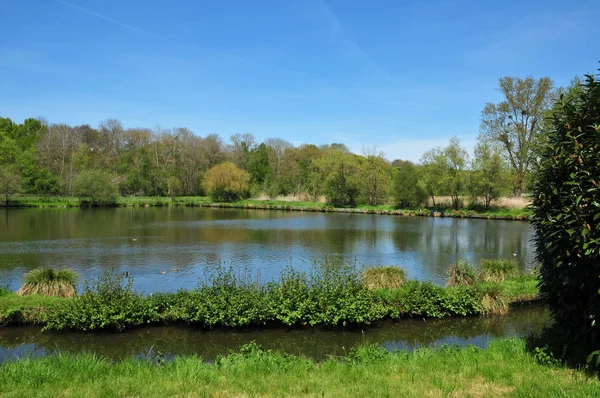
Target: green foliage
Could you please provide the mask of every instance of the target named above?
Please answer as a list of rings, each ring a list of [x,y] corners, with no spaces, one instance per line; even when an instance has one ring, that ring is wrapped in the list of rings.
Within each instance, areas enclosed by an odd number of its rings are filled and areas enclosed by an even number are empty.
[[[586,347],[591,351],[600,348],[600,241],[600,187],[599,183],[600,169],[600,83],[594,76],[588,76],[582,89],[569,98],[563,97],[555,107],[552,117],[552,126],[533,192],[533,214],[532,223],[536,232],[535,242],[538,260],[541,264],[541,294],[546,299],[556,324],[569,348]]]
[[[500,396],[543,397],[565,396],[576,397],[592,397],[600,395],[600,381],[580,371],[567,368],[563,365],[547,366],[535,360],[522,339],[499,339],[491,342],[489,348],[457,347],[422,348],[411,352],[387,352],[378,346],[367,346],[353,349],[349,358],[334,358],[320,362],[301,356],[289,355],[261,348],[255,344],[250,344],[213,362],[206,362],[194,356],[184,356],[160,363],[153,361],[128,358],[121,361],[111,361],[91,354],[71,355],[58,354],[40,358],[28,358],[15,361],[5,361],[0,367],[0,395],[8,397],[56,397],[83,396],[90,397],[123,396],[158,397],[166,396],[193,397],[251,396],[270,397],[378,397],[469,396],[496,397]]]
[[[427,192],[420,183],[420,172],[412,163],[408,162],[396,168],[393,180],[393,190],[395,203],[399,207],[417,207],[422,205],[426,200],[428,195]]]
[[[45,329],[60,330],[66,329],[81,330],[85,331],[104,328],[121,330],[127,327],[136,326],[156,320],[148,301],[138,293],[133,290],[133,280],[130,276],[124,280],[123,275],[117,275],[114,270],[107,270],[90,285],[87,281],[83,293],[63,303],[47,314]]]
[[[537,149],[544,140],[543,127],[543,117],[555,98],[554,82],[547,76],[536,80],[530,76],[523,79],[508,76],[499,79],[499,90],[504,98],[498,103],[487,103],[482,113],[481,135],[500,145],[511,166],[514,175],[513,188],[516,195],[520,196],[525,190],[528,175],[536,162]]]
[[[391,185],[391,165],[383,158],[383,154],[378,155],[370,155],[363,159],[360,165],[362,185],[362,202],[372,206],[379,205],[388,202]]]
[[[17,169],[14,165],[4,165],[0,164],[0,204],[2,204],[1,198],[3,197],[5,206],[8,206],[9,202],[9,196],[21,190],[21,177]]]
[[[354,207],[357,203],[360,196],[362,182],[360,174],[360,168],[356,156],[339,150],[332,150],[319,160],[319,168],[323,172],[324,186],[324,193],[327,198],[328,203],[336,207]]]
[[[469,286],[474,284],[476,277],[476,273],[474,268],[470,265],[468,261],[460,260],[453,264],[452,264],[448,271],[448,275],[447,284],[450,286],[458,286],[462,285]]]
[[[403,268],[395,266],[379,266],[375,267],[364,268],[361,273],[362,281],[368,289],[396,288],[400,288],[407,280],[406,272]]]
[[[389,317],[396,318],[412,316],[440,318],[447,316],[463,316],[479,314],[483,308],[481,302],[481,294],[480,290],[470,286],[441,287],[428,282],[408,281],[401,289],[386,289],[378,290],[377,293]]]
[[[26,273],[24,277],[24,285],[18,290],[17,294],[22,295],[29,295],[33,294],[47,296],[71,297],[75,295],[78,276],[75,272],[65,269],[56,270],[52,268],[41,267],[33,270]]]
[[[506,164],[498,151],[494,150],[493,146],[488,142],[483,141],[477,144],[475,148],[475,157],[472,163],[472,172],[470,178],[469,190],[474,199],[480,197],[484,197],[484,209],[489,210],[491,202],[499,198],[508,191],[510,182],[509,175]]]
[[[516,278],[520,276],[521,274],[518,263],[512,259],[481,259],[479,266],[478,279],[483,281],[498,282],[504,281],[505,279]]]
[[[94,206],[107,206],[116,204],[119,196],[118,185],[111,173],[101,170],[94,169],[92,170],[85,170],[80,173],[73,179],[72,188],[73,195],[78,196],[82,204],[88,204]]]
[[[226,162],[217,165],[210,169],[206,174],[204,178],[204,188],[213,200],[229,202],[247,198],[249,194],[250,175],[245,171],[240,169],[231,162]]]
[[[503,285],[497,282],[477,286],[481,296],[482,314],[495,314],[499,315],[508,313],[509,310],[510,300]]]

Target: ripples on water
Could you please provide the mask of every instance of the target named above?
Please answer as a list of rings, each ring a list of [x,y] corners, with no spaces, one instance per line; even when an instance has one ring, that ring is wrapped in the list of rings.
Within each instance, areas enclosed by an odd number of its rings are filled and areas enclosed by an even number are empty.
[[[110,266],[134,276],[136,289],[147,293],[196,287],[206,268],[220,263],[238,269],[246,268],[259,275],[263,281],[277,278],[284,267],[291,265],[299,269],[307,269],[314,260],[335,254],[361,265],[399,265],[407,270],[409,278],[443,283],[448,266],[461,257],[475,262],[481,258],[515,257],[523,267],[531,266],[533,251],[530,241],[534,232],[528,222],[349,214],[313,213],[235,209],[189,208],[116,208],[112,209],[12,209],[0,211],[0,282],[14,290],[21,285],[23,273],[40,265],[73,268],[87,280]],[[170,268],[178,268],[180,272],[172,272]]]

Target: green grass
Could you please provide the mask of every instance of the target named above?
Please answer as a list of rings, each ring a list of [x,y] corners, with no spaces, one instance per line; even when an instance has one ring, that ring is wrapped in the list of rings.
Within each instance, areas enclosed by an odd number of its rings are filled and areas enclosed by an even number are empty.
[[[519,265],[514,259],[482,259],[479,264],[479,271],[477,276],[480,281],[500,282],[506,279],[516,278],[520,276]]]
[[[11,292],[5,292],[0,295],[0,326],[7,324],[11,325],[20,324],[43,324],[45,321],[45,316],[48,311],[52,311],[55,307],[70,299],[54,296],[49,296],[31,295],[21,296]]]
[[[361,270],[361,275],[362,281],[366,286],[369,289],[401,288],[407,280],[406,271],[400,267],[394,266],[379,266],[375,267],[369,267]]]
[[[538,298],[539,291],[538,286],[538,280],[535,276],[527,275],[516,278],[506,279],[501,282],[486,282],[482,281],[476,282],[476,285],[483,287],[491,286],[499,283],[503,288],[505,295],[511,303],[516,303],[535,300]]]
[[[378,397],[495,397],[508,396],[531,397],[591,397],[600,396],[600,381],[581,372],[558,366],[542,365],[528,352],[524,341],[515,339],[494,340],[488,348],[483,350],[472,347],[459,348],[420,349],[412,353],[389,353],[375,346],[365,346],[354,350],[346,358],[336,358],[318,363],[305,358],[266,351],[252,345],[245,347],[238,353],[233,353],[207,364],[197,357],[178,357],[172,362],[128,360],[114,363],[89,355],[59,355],[36,359],[24,359],[0,365],[0,394],[4,397],[118,397],[133,396],[154,397],[177,396],[184,397]]]
[[[208,197],[199,196],[183,197],[173,197],[124,196],[119,198],[118,206],[197,206],[210,205],[222,207],[237,207],[267,209],[318,211],[334,211],[333,207],[325,203],[310,201],[292,201],[247,199],[230,203],[215,203]],[[444,217],[472,217],[496,219],[529,219],[529,209],[516,209],[494,208],[487,211],[475,211],[464,208],[459,210],[447,209],[440,209]],[[72,197],[55,196],[17,195],[10,198],[10,206],[15,207],[77,207],[81,206],[79,199]],[[377,206],[361,205],[348,209],[356,212],[373,214],[384,213],[415,215],[429,215],[429,210],[422,208],[402,209],[386,204]]]
[[[56,270],[52,268],[42,267],[27,272],[24,277],[24,285],[16,293],[20,295],[33,295],[71,297],[76,294],[76,287],[78,276],[75,272],[67,269],[60,269]]]

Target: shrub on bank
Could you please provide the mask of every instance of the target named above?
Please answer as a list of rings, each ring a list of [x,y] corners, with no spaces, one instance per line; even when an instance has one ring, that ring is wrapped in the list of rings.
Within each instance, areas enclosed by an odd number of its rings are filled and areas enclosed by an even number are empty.
[[[125,279],[122,275],[117,275],[114,270],[108,270],[95,280],[91,286],[86,282],[83,294],[77,296],[65,302],[46,314],[46,324],[45,329],[61,330],[65,329],[86,330],[102,329],[106,328],[121,330],[127,327],[140,325],[158,320],[157,315],[150,306],[150,302],[141,295],[133,290],[133,280],[130,276]]]
[[[476,274],[475,270],[466,260],[460,260],[451,265],[448,271],[448,275],[447,284],[450,286],[458,286],[462,285],[469,286],[473,285],[476,279]]]

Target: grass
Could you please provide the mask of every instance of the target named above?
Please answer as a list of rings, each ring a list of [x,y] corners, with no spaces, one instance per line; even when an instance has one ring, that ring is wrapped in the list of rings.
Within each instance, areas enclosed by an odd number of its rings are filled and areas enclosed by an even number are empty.
[[[514,259],[484,259],[480,261],[479,268],[478,279],[490,282],[500,282],[506,280],[504,279],[516,278],[521,275],[518,264]]]
[[[463,260],[459,260],[450,267],[448,271],[448,275],[447,284],[450,286],[460,286],[458,285],[470,286],[474,283],[476,278],[476,274],[475,270],[467,261]]]
[[[119,198],[118,206],[201,206],[234,207],[285,210],[320,211],[336,211],[333,207],[322,201],[289,200],[298,198],[263,199],[265,198],[243,200],[230,203],[215,203],[208,197],[199,196],[183,197],[156,197],[134,196],[124,196]],[[514,205],[501,206],[485,211],[476,211],[465,208],[454,210],[445,204],[435,208],[444,217],[504,219],[529,219],[529,210],[525,208],[515,208]],[[77,207],[81,206],[79,199],[74,197],[56,196],[16,195],[10,198],[10,207]],[[348,209],[337,209],[338,211],[345,210],[359,213],[378,214],[398,214],[430,216],[430,211],[426,208],[401,209],[388,204],[374,206],[361,205]]]
[[[42,267],[33,270],[26,273],[24,277],[25,284],[17,291],[17,294],[22,296],[29,295],[53,296],[66,297],[71,297],[76,295],[76,285],[78,276],[75,272],[66,269],[54,270],[56,269]]]
[[[263,350],[252,344],[208,364],[197,357],[178,357],[166,364],[159,358],[153,361],[129,359],[115,363],[90,355],[57,355],[36,359],[24,359],[0,365],[0,395],[4,397],[122,397],[127,396],[162,397],[166,396],[195,397],[363,397],[367,396],[378,397],[404,396],[409,397],[501,397],[505,396],[536,397],[566,396],[589,397],[600,396],[600,381],[581,372],[555,365],[545,365],[538,363],[533,355],[527,351],[525,341],[517,339],[500,339],[492,342],[488,349],[443,347],[436,349],[420,349],[410,354],[402,352],[389,353],[377,346],[364,346],[354,350],[343,358],[334,358],[320,363],[301,357]]]
[[[405,270],[400,267],[394,266],[380,266],[365,268],[361,271],[361,279],[368,289],[376,289],[389,288],[394,289],[402,287],[406,281],[407,278]]]

